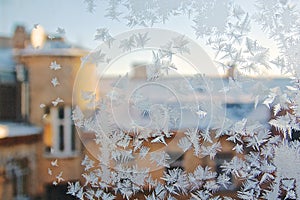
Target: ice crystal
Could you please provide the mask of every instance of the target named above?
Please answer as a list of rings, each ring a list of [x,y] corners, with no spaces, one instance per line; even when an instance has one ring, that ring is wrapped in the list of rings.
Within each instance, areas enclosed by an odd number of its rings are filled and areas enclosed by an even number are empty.
[[[88,12],[93,13],[95,10],[96,5],[95,0],[84,0],[84,3],[86,3],[86,8]]]
[[[114,40],[114,38],[109,34],[109,30],[106,28],[100,28],[96,30],[96,33],[94,39],[96,40],[100,40],[104,42],[106,42],[106,45],[107,43],[109,47],[113,44]]]
[[[57,78],[58,77],[55,77],[51,79],[51,84],[55,87],[60,84]]]
[[[48,171],[47,169],[49,175],[52,176],[53,174],[52,170],[49,168],[48,167]]]
[[[187,174],[181,169],[179,168],[175,169],[169,170],[166,172],[164,172],[164,176],[161,178],[166,181],[165,186],[169,193],[172,194],[186,193],[189,185],[188,178]]]
[[[51,65],[49,66],[51,70],[57,70],[61,69],[61,66],[60,65],[55,62],[57,61],[55,61],[51,62]]]
[[[56,106],[60,103],[64,102],[64,100],[59,97],[56,98],[56,99],[52,101],[52,105],[55,106]]]
[[[58,167],[58,160],[57,159],[53,161],[51,161],[51,165],[54,167]]]
[[[58,34],[64,35],[65,33],[65,29],[60,27],[58,27],[56,31]]]

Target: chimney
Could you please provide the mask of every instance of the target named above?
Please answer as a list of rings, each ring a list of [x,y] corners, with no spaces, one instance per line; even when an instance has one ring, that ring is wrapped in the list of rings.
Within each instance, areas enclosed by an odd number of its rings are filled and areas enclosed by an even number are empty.
[[[229,65],[231,66],[227,66],[229,67],[225,76],[227,79],[232,78],[230,79],[235,80],[236,79],[236,75],[237,71],[236,70],[236,66],[234,65]]]
[[[138,79],[147,80],[147,73],[146,64],[136,63],[135,62],[132,66],[132,72],[131,79]]]
[[[25,48],[25,44],[27,39],[27,35],[25,29],[25,27],[20,25],[16,27],[13,37],[13,48],[20,49],[21,49]]]

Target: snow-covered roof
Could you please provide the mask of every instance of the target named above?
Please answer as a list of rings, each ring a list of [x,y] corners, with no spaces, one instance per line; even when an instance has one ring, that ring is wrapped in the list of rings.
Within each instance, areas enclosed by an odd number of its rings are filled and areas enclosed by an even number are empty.
[[[65,48],[67,49],[23,49],[16,52],[15,53],[16,56],[82,56],[87,54],[88,53],[84,50],[80,49],[72,49],[74,48],[69,49]]]
[[[45,45],[41,48],[34,48],[31,46],[26,47],[25,49],[21,49],[14,52],[16,56],[47,56],[82,56],[87,54],[88,52],[82,48],[77,47],[73,46],[70,44],[63,41],[49,40],[44,44]]]
[[[17,137],[34,135],[41,134],[42,132],[42,128],[24,123],[8,122],[0,122],[0,139],[4,138],[8,138]]]

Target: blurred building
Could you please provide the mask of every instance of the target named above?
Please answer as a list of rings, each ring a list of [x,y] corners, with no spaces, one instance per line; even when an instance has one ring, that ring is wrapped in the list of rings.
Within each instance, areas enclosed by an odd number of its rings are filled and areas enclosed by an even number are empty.
[[[16,69],[17,64],[14,59],[14,47],[19,48],[24,48],[19,40],[21,37],[23,42],[27,40],[27,36],[23,27],[17,27],[16,32],[13,38],[4,37],[0,37],[0,172],[0,199],[28,199],[28,197],[36,194],[35,188],[37,187],[38,174],[33,172],[38,171],[38,158],[37,154],[42,136],[42,128],[35,126],[27,122],[26,103],[27,78],[26,80],[24,76],[22,78]]]
[[[0,199],[66,199],[67,182],[81,179],[81,173],[82,147],[77,137],[71,118],[72,91],[76,73],[80,66],[81,62],[80,58],[88,53],[83,48],[75,47],[67,43],[61,35],[47,35],[41,26],[36,27],[29,35],[23,26],[17,26],[12,38],[0,37]],[[63,171],[63,182],[55,187],[54,184],[60,171]],[[55,77],[64,87],[54,87],[50,82]],[[55,62],[61,66],[61,70],[52,70],[48,67]],[[51,161],[57,160],[59,168],[51,165]],[[52,102],[59,98],[64,100],[57,105]]]

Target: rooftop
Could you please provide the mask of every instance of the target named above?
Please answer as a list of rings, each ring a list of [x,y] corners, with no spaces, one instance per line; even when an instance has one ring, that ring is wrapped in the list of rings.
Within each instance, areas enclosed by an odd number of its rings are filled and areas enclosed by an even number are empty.
[[[88,52],[81,47],[75,46],[65,41],[63,37],[57,35],[50,37],[46,35],[40,35],[44,33],[40,33],[39,37],[44,38],[42,43],[41,41],[41,46],[33,47],[33,44],[29,41],[28,34],[24,32],[16,34],[19,27],[17,27],[15,34],[11,37],[0,36],[0,83],[13,83],[16,81],[15,74],[16,68],[16,64],[15,57],[18,56],[26,57],[27,56],[85,56]]]

